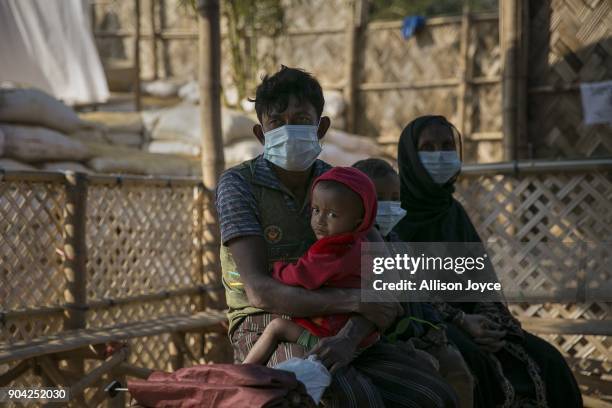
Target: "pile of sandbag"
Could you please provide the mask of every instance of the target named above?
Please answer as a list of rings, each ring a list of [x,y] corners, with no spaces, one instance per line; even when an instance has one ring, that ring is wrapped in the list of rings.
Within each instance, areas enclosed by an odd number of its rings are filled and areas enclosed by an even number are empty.
[[[143,111],[143,121],[150,140],[146,148],[149,153],[180,154],[196,157],[201,155],[201,127],[199,106],[189,102],[184,102],[173,107],[156,111]],[[223,108],[222,113],[222,134],[226,166],[231,166],[254,157],[262,152],[263,148],[253,135],[253,127],[256,123],[253,118],[241,112]]]
[[[0,155],[2,159],[1,166],[6,169],[18,169],[25,170],[43,166],[49,162],[80,162],[88,159],[90,155],[85,145],[79,141],[68,137],[67,134],[77,131],[86,126],[73,110],[42,91],[31,89],[0,89],[0,132],[2,133],[3,145]]]
[[[140,113],[110,112],[94,112],[78,115],[70,108],[44,92],[34,89],[0,89],[0,168],[8,170],[33,170],[97,172],[104,173],[125,173],[185,176],[201,174],[199,160],[175,155],[153,154],[141,150],[145,143],[145,130]]]

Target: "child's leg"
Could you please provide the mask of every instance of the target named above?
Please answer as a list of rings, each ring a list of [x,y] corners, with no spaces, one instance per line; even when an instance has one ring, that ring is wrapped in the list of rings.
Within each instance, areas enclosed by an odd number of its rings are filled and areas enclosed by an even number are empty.
[[[270,322],[262,334],[251,349],[242,364],[266,364],[268,360],[276,349],[279,342],[286,342],[295,343],[305,329],[293,322],[287,319],[277,318]]]

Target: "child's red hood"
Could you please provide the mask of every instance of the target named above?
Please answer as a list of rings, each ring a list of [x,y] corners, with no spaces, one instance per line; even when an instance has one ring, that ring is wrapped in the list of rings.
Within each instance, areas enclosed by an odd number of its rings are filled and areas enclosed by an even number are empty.
[[[334,167],[317,178],[312,184],[311,197],[312,191],[318,182],[326,180],[329,181],[334,181],[342,184],[349,188],[360,196],[364,207],[364,217],[362,223],[355,232],[361,235],[369,230],[374,225],[377,211],[377,202],[375,186],[368,176],[358,169],[351,167]]]

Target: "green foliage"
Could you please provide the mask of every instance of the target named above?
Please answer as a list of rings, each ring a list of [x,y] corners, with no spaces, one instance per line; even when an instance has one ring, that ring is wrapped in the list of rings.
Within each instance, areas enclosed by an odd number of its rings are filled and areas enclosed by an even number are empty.
[[[426,17],[430,17],[440,15],[457,15],[461,14],[464,2],[463,0],[370,0],[370,20],[396,20],[401,19],[409,15],[421,15]],[[471,10],[475,12],[496,11],[498,7],[498,0],[466,0],[470,3]]]
[[[242,100],[253,87],[259,62],[257,50],[257,40],[258,36],[276,37],[284,30],[284,12],[280,0],[220,0],[221,23],[225,25],[227,36],[227,44],[230,57],[232,81],[238,90],[239,100]],[[198,0],[179,0],[179,7],[191,9],[197,14]]]
[[[257,39],[259,35],[274,37],[281,33],[284,27],[284,13],[280,0],[224,0],[221,9],[222,17],[227,24],[228,42],[230,50],[233,82],[237,89],[240,100],[246,97],[249,90],[253,88],[259,62],[257,50]]]

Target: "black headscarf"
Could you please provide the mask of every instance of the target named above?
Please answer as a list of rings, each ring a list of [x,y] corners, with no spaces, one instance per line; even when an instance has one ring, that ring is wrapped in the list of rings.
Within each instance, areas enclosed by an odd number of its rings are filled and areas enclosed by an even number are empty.
[[[397,224],[394,230],[403,242],[481,242],[480,238],[468,216],[461,204],[453,198],[455,176],[445,184],[441,185],[434,182],[422,164],[418,155],[418,145],[420,133],[430,124],[441,124],[450,128],[458,136],[456,129],[442,116],[422,116],[409,123],[402,132],[398,148],[398,163],[401,186],[400,191],[401,207],[407,212],[405,217]]]

